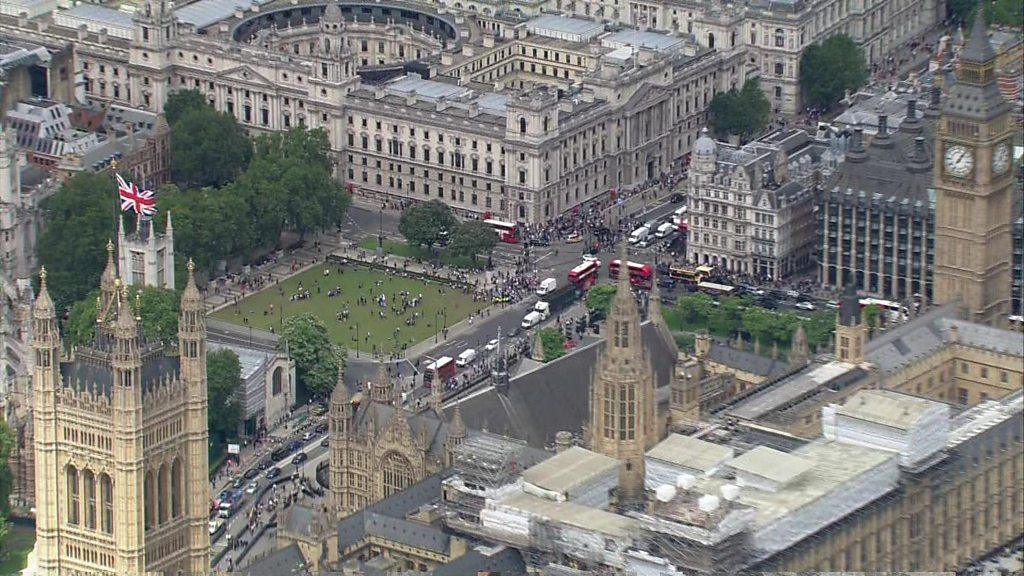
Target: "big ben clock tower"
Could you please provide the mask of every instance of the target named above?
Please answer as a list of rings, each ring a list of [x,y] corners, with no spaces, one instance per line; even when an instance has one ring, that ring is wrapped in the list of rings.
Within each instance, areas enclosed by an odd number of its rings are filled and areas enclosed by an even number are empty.
[[[960,68],[956,83],[948,90],[937,132],[935,171],[936,205],[934,288],[934,301],[939,304],[956,301],[965,306],[971,320],[991,324],[1001,322],[1008,312],[1010,281],[1012,194],[1013,179],[1010,106],[998,89],[994,70],[996,55],[989,42],[983,16],[979,9],[968,42],[960,57]]]

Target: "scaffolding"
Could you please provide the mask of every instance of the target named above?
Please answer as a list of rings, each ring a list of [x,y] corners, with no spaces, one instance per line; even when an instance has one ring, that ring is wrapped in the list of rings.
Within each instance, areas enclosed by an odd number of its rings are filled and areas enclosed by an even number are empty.
[[[545,458],[549,454],[532,449],[524,442],[488,433],[481,433],[472,436],[455,449],[453,467],[457,473],[445,481],[445,497],[449,525],[464,530],[474,531],[480,522],[480,512],[486,505],[486,500],[500,497],[517,485],[522,471]]]

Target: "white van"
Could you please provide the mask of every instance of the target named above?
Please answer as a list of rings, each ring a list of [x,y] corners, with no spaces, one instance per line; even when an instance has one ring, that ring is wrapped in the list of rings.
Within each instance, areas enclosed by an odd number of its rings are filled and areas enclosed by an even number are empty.
[[[657,239],[664,238],[672,234],[676,230],[677,226],[671,223],[662,223],[658,228],[656,234]]]
[[[554,291],[557,287],[557,282],[555,278],[548,277],[541,281],[538,287],[535,292],[539,296],[543,296],[549,293]]]
[[[629,237],[629,244],[636,244],[641,241],[646,239],[650,233],[650,229],[645,226],[641,226],[632,232]]]
[[[544,318],[540,312],[533,310],[526,315],[521,323],[521,328],[526,329],[532,328],[541,322]]]
[[[477,353],[475,349],[470,348],[465,350],[459,354],[456,361],[456,365],[460,367],[464,367],[472,363],[477,357]]]

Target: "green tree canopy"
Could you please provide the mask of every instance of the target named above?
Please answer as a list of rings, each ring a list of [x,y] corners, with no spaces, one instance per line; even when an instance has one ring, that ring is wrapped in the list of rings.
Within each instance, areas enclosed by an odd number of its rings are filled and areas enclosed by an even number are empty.
[[[538,336],[540,338],[544,353],[544,362],[546,363],[565,355],[565,337],[559,329],[555,328],[546,328],[539,331]]]
[[[186,112],[210,107],[204,95],[197,90],[193,89],[187,90],[177,90],[169,94],[166,102],[164,106],[164,116],[169,125],[174,125]]]
[[[1019,0],[995,0],[985,3],[985,19],[987,23],[1016,28],[1024,27],[1024,13]],[[946,6],[947,16],[951,21],[962,23],[965,33],[973,24],[973,20],[977,13],[978,0],[948,0]]]
[[[468,220],[457,225],[451,235],[451,240],[448,248],[448,252],[458,257],[464,257],[474,260],[478,254],[490,254],[498,240],[497,235],[492,227],[479,220]]]
[[[399,231],[411,245],[425,245],[429,248],[440,241],[444,234],[453,232],[457,223],[448,205],[438,200],[432,200],[428,202],[411,206],[404,211],[399,222]]]
[[[159,340],[165,345],[176,344],[179,316],[180,292],[149,287],[145,287],[140,290],[133,287],[129,289],[129,300],[134,306],[136,293],[138,294],[144,335],[151,340]],[[64,337],[70,345],[84,345],[92,343],[95,336],[95,328],[97,315],[96,300],[100,292],[96,288],[84,298],[71,306],[65,329]]]
[[[605,317],[609,314],[612,301],[616,292],[616,286],[608,284],[599,284],[591,288],[587,293],[585,302],[587,307],[592,313],[597,312]]]
[[[171,129],[170,148],[172,176],[174,181],[186,188],[191,187],[220,186],[234,180],[247,166],[252,155],[252,144],[242,127],[237,122],[235,118],[227,114],[218,112],[208,105],[187,107],[189,97],[182,97],[181,110],[173,112],[177,115],[176,121],[170,124]]]
[[[243,416],[242,406],[240,400],[240,392],[242,385],[240,361],[236,353],[228,348],[208,352],[206,361],[207,365],[208,411],[208,426],[210,434],[221,442],[236,435]]]
[[[41,264],[46,267],[48,275],[48,289],[59,311],[84,297],[98,285],[100,275],[106,263],[106,243],[115,236],[116,186],[109,174],[81,173],[72,178],[53,195],[42,202],[46,225],[37,243],[37,255]]]
[[[739,136],[742,140],[747,140],[765,128],[769,122],[771,107],[769,102],[760,86],[758,79],[754,78],[745,82],[741,90],[732,89],[726,92],[720,92],[716,94],[709,107],[710,121],[716,135],[721,138],[731,135]]]
[[[296,363],[297,384],[306,388],[311,394],[321,396],[329,394],[337,380],[337,370],[343,361],[340,353],[330,341],[326,327],[321,320],[309,313],[286,318],[282,329],[280,346],[286,346],[289,353]]]
[[[868,72],[863,50],[848,35],[841,34],[830,37],[820,44],[813,44],[805,49],[800,61],[800,70],[799,81],[805,105],[824,110],[831,110],[844,96],[846,91],[855,91],[865,84],[868,78]]]

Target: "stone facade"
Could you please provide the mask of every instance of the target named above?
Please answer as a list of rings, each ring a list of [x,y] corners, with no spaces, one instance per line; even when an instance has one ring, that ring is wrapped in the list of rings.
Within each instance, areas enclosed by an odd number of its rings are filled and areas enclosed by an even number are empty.
[[[401,405],[399,387],[392,385],[383,363],[376,377],[362,392],[351,395],[340,374],[331,397],[329,423],[330,465],[329,485],[332,511],[339,517],[345,517],[399,492],[450,465],[452,450],[466,438],[467,431],[457,409],[450,420],[444,419],[439,398],[443,388],[438,381],[434,383],[430,409],[417,413],[407,412]]]
[[[161,348],[143,339],[138,321],[110,254],[102,277],[95,345],[77,348],[68,359],[63,357],[54,307],[46,289],[45,271],[41,273],[40,292],[33,309],[34,397],[36,500],[36,550],[40,574],[89,573],[93,574],[206,573],[210,566],[208,519],[209,501],[205,323],[203,305],[189,265],[189,278],[182,297],[177,356],[166,356]]]
[[[171,215],[169,212],[164,233],[157,233],[150,218],[146,217],[137,218],[137,227],[133,233],[126,233],[123,217],[119,218],[118,239],[118,259],[119,269],[127,285],[142,287],[146,286],[169,290],[175,290],[173,226]]]
[[[972,320],[993,323],[1004,323],[1010,310],[1011,262],[1012,247],[1011,223],[1014,218],[1014,192],[1020,189],[1014,183],[1013,137],[1016,127],[1011,120],[1012,107],[1001,95],[995,72],[996,54],[989,41],[983,15],[979,15],[962,54],[956,83],[950,88],[942,110],[937,137],[934,178],[936,192],[935,259],[935,302],[942,303],[957,301],[966,307]]]
[[[715,266],[731,273],[754,276],[765,281],[778,281],[810,267],[816,232],[813,224],[814,190],[822,154],[828,151],[825,145],[815,144],[804,131],[779,132],[741,147],[716,142],[705,132],[695,143],[688,186],[690,198],[688,257],[693,262]]]

